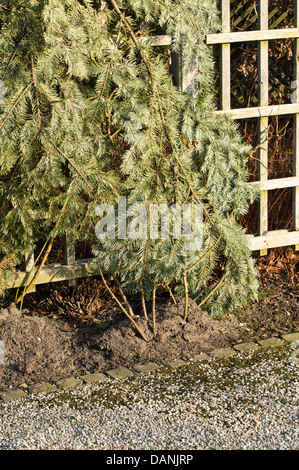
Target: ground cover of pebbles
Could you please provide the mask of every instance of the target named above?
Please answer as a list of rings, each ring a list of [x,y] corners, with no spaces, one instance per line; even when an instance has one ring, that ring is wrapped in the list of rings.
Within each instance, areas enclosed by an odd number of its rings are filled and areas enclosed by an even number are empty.
[[[143,374],[121,380],[111,380],[99,384],[84,386],[71,391],[59,391],[45,395],[31,395],[24,399],[0,403],[0,450],[23,450],[62,450],[210,450],[297,450],[299,446],[298,425],[298,407],[299,401],[298,364],[291,360],[292,349],[287,345],[279,348],[262,350],[246,356],[213,360],[207,363],[192,363],[176,368],[165,367],[151,373]]]

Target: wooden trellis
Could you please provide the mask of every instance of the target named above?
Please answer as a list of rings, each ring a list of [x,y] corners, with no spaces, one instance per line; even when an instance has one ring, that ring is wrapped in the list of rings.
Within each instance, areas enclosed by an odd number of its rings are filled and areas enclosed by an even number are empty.
[[[260,188],[261,192],[258,211],[258,233],[254,235],[248,235],[252,251],[259,251],[261,255],[266,254],[269,248],[292,246],[299,250],[299,86],[295,92],[295,102],[288,104],[269,106],[269,86],[268,41],[289,38],[294,38],[294,81],[299,80],[299,0],[294,0],[294,27],[282,29],[269,29],[269,7],[268,0],[258,0],[258,18],[259,30],[249,31],[231,32],[231,9],[230,0],[221,0],[223,32],[216,34],[208,34],[207,39],[207,44],[212,45],[220,44],[220,109],[216,113],[227,113],[234,119],[238,120],[252,118],[257,118],[259,122],[259,181],[252,183]],[[259,102],[257,107],[231,109],[231,44],[256,40],[258,44],[258,72]],[[294,121],[293,177],[268,180],[268,124],[270,116],[281,116],[284,115],[294,115]],[[268,231],[268,191],[280,188],[293,188],[293,227],[289,230]]]
[[[269,19],[274,13],[268,14],[268,0],[259,0],[259,10],[250,20],[255,22],[258,18],[259,30],[255,31],[249,31],[231,32],[231,9],[230,0],[221,0],[223,29],[221,33],[207,35],[206,41],[208,45],[220,45],[220,109],[215,113],[227,113],[234,119],[258,118],[259,122],[259,181],[249,184],[258,185],[261,191],[258,213],[258,233],[254,235],[248,235],[251,251],[259,251],[261,255],[266,254],[268,249],[279,247],[292,246],[299,250],[299,85],[295,92],[295,102],[288,104],[269,106],[268,61],[268,41],[286,38],[294,38],[294,80],[299,80],[299,0],[294,0],[295,11],[294,28],[278,29],[268,29]],[[231,44],[248,41],[258,41],[258,66],[259,102],[257,107],[235,109],[231,109]],[[267,137],[269,117],[287,115],[294,114],[294,127],[293,176],[279,179],[268,179],[267,165],[268,161],[268,141]],[[75,253],[73,241],[65,239],[65,264],[49,265],[43,267],[37,279],[35,284],[43,284],[51,282],[66,281],[73,285],[76,279],[96,275],[97,271],[93,268],[91,259],[75,260]],[[279,188],[293,188],[293,227],[289,230],[268,231],[268,192]],[[175,83],[185,92],[192,92],[193,88],[194,73],[187,76],[183,76],[183,52],[172,56],[172,71]],[[34,265],[34,253],[29,250],[25,263],[25,269],[17,271],[17,276],[8,287],[17,287],[26,285],[33,277],[37,269]],[[154,46],[170,46],[172,37],[167,36],[154,36],[146,39],[151,41]],[[284,16],[282,14],[273,27],[278,25]],[[252,5],[245,11],[244,15],[251,13]],[[234,21],[235,26],[242,19],[242,15]]]

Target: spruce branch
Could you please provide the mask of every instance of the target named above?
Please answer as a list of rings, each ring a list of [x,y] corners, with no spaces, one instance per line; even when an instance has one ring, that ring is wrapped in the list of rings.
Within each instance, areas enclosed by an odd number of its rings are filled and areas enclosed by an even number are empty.
[[[221,239],[221,237],[222,239],[221,234],[216,241],[202,257],[191,266],[183,272],[187,273],[196,267],[203,259],[207,257],[212,250],[217,246]]]
[[[107,67],[103,85],[101,91],[100,96],[98,100],[97,106],[92,119],[91,124],[93,124],[97,114],[99,108],[105,91],[108,79],[109,74],[111,73],[111,70],[112,58]],[[122,20],[121,18],[118,34],[115,43],[115,48],[117,48],[119,44],[121,36]]]
[[[35,75],[34,66],[34,60],[32,52],[31,55],[31,70],[33,81],[34,86],[35,90],[36,100],[37,107],[38,121],[39,125],[38,127],[39,131],[40,131],[42,127],[41,112],[39,102],[39,96],[37,84]]]
[[[0,131],[1,131],[11,114],[15,108],[18,104],[21,99],[29,88],[34,84],[34,81],[31,81],[24,89],[18,98],[13,105],[3,121],[0,125]]]
[[[17,45],[6,67],[4,71],[4,73],[2,77],[2,81],[4,81],[6,74],[10,66],[14,60],[16,56],[18,50],[22,42],[26,35],[25,33]]]
[[[68,197],[67,201],[63,210],[61,213],[59,218],[52,232],[53,232],[52,236],[50,237],[49,242],[46,242],[44,246],[40,252],[29,274],[29,277],[34,268],[38,260],[42,254],[47,244],[48,243],[48,247],[42,260],[33,278],[30,282],[30,284],[25,286],[24,290],[21,295],[16,298],[16,305],[23,300],[29,290],[34,286],[37,279],[50,253],[52,248],[56,233],[58,232],[60,224],[63,218],[63,216],[66,212],[69,204],[73,195],[77,180],[78,176],[77,176],[73,183],[73,187],[71,192]]]
[[[11,274],[14,270],[16,262],[16,260],[15,255],[10,253],[9,255],[5,255],[0,262],[0,297],[4,294],[6,285],[6,278],[9,272],[10,276]]]
[[[107,272],[115,274],[121,285],[140,293],[145,322],[151,321],[151,313],[146,311],[147,290],[153,295],[153,284],[167,289],[174,303],[175,299],[169,286],[173,284],[185,300],[186,318],[189,297],[194,298],[200,292],[199,299],[205,299],[217,285],[210,288],[220,255],[226,259],[231,289],[224,289],[226,302],[206,302],[214,315],[221,316],[228,305],[231,310],[253,296],[256,288],[255,274],[248,247],[236,221],[236,215],[244,213],[253,194],[247,184],[245,156],[248,151],[232,122],[225,116],[214,116],[213,58],[204,41],[205,33],[217,30],[217,11],[215,3],[187,0],[160,2],[156,0],[112,0],[104,13],[99,12],[99,3],[88,0],[71,0],[67,3],[51,0],[37,6],[37,2],[21,2],[28,13],[25,25],[10,14],[14,2],[0,14],[9,41],[1,40],[0,76],[8,77],[7,94],[9,105],[1,109],[0,137],[1,193],[1,253],[9,251],[2,242],[13,247],[18,260],[22,256],[25,242],[35,244],[40,240],[66,230],[69,222],[74,238],[94,240],[94,203],[102,201],[115,205],[115,197],[126,195],[132,203],[168,203],[201,204],[204,212],[205,249],[196,251],[191,261],[182,240],[154,240],[149,245],[143,240],[105,240],[94,253]],[[197,61],[198,72],[194,80],[198,86],[198,97],[191,98],[174,86],[168,73],[169,59],[134,29],[149,21],[153,25],[151,34],[161,34],[161,29],[172,37],[171,51],[183,50],[185,71]],[[127,313],[131,315],[125,293],[118,289],[116,295]],[[210,246],[219,234],[222,241],[212,253]],[[34,217],[41,212],[49,214],[47,221]],[[240,287],[244,278],[249,281],[246,289]]]
[[[128,31],[139,53],[142,60],[146,66],[149,74],[151,77],[151,81],[153,89],[157,97],[162,122],[167,134],[169,142],[172,146],[169,130],[166,121],[158,90],[157,85],[153,77],[151,66],[150,62],[144,53],[138,40],[132,28],[126,18],[122,13],[116,1],[114,0],[109,0],[117,14],[118,14],[121,20],[124,24]]]
[[[88,182],[82,172],[68,156],[59,148],[58,148],[54,142],[49,141],[50,144],[64,157],[75,170],[77,173],[82,179],[88,187],[93,195],[94,192],[94,190],[92,187]]]

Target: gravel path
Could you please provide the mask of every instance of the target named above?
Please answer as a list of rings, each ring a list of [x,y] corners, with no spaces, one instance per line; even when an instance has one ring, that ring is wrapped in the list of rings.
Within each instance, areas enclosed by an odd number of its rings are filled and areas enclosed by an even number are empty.
[[[0,404],[0,450],[26,449],[121,450],[209,450],[213,449],[252,450],[294,450],[299,448],[298,422],[299,387],[298,382],[299,365],[290,361],[290,350],[284,349],[264,356],[254,355],[245,360],[240,358],[223,361],[213,361],[207,364],[191,364],[174,369],[165,369],[137,377],[78,388],[70,392],[57,392],[46,395],[31,396],[27,398]]]

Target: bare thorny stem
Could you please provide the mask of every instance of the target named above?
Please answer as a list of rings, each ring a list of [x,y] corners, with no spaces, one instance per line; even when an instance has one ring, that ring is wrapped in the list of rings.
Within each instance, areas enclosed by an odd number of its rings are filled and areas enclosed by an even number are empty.
[[[157,332],[156,329],[156,287],[153,291],[152,298],[152,310],[153,328],[153,332],[155,338]]]
[[[129,314],[133,319],[135,316],[131,306],[126,296],[121,287],[120,283],[115,274],[113,274],[113,278],[119,290],[121,296],[123,300]]]
[[[100,275],[104,284],[104,285],[111,296],[121,309],[123,312],[132,323],[142,338],[143,339],[147,342],[148,340],[144,333],[139,327],[132,317],[128,312],[123,306],[116,296],[114,294],[108,285],[106,280],[100,267],[99,268]]]
[[[227,275],[224,275],[216,285],[211,291],[198,305],[199,309],[214,293],[215,292],[216,292],[223,282],[226,279]]]
[[[148,319],[147,310],[146,306],[144,290],[143,285],[141,288],[141,298],[142,304],[144,315],[146,319],[147,321]]]
[[[168,291],[172,299],[174,304],[176,305],[177,303],[172,291],[168,284],[166,284],[165,287]]]
[[[188,310],[188,303],[189,297],[188,288],[187,277],[187,273],[185,270],[183,273],[183,278],[185,293],[185,305],[184,314],[184,318],[185,322],[187,320]]]

